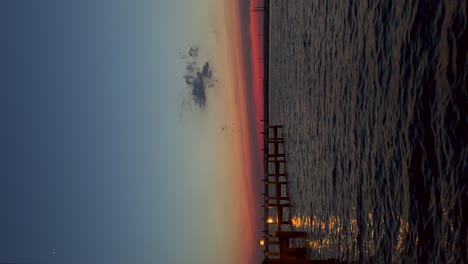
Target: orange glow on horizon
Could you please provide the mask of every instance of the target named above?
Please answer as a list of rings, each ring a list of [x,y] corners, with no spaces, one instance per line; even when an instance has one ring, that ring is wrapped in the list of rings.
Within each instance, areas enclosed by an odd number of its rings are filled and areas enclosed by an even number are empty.
[[[263,176],[263,156],[261,150],[263,143],[263,138],[260,132],[263,130],[263,85],[262,36],[257,36],[262,18],[252,13],[242,13],[240,0],[236,1],[225,0],[224,2],[217,2],[224,12],[218,12],[219,18],[224,20],[223,27],[216,34],[216,45],[212,45],[218,52],[213,62],[214,68],[219,69],[219,84],[221,89],[213,90],[213,96],[217,96],[217,100],[209,106],[216,111],[208,111],[217,127],[229,123],[229,133],[218,131],[216,141],[212,136],[209,140],[214,149],[218,151],[220,157],[227,157],[216,165],[222,173],[229,176],[218,180],[219,184],[223,186],[224,204],[230,206],[226,211],[226,219],[233,228],[228,234],[233,237],[230,241],[232,253],[240,263],[257,263],[261,254],[258,249],[258,239],[262,225],[260,218],[260,198],[259,194],[260,180]],[[247,25],[245,19],[247,14],[251,23]]]
[[[258,194],[255,188],[261,176],[262,172],[260,168],[262,159],[259,143],[262,142],[260,131],[262,107],[262,89],[261,85],[263,81],[258,78],[258,68],[252,64],[251,57],[258,57],[258,49],[255,54],[252,48],[250,51],[252,44],[248,46],[244,45],[243,37],[252,38],[252,32],[243,32],[240,2],[231,1],[227,1],[224,13],[229,34],[227,45],[228,52],[226,60],[231,69],[227,78],[233,88],[231,100],[235,101],[235,119],[238,120],[238,133],[236,141],[239,145],[233,146],[236,152],[234,154],[239,161],[237,170],[243,175],[239,181],[241,187],[237,203],[241,209],[240,221],[245,225],[241,228],[245,229],[239,236],[238,252],[242,252],[239,260],[243,263],[255,263],[258,255],[257,248],[259,230],[260,226],[258,204]],[[253,56],[246,56],[248,50]],[[252,76],[252,80],[247,80],[248,76]]]
[[[256,123],[258,132],[263,131],[263,125],[261,121],[263,118],[263,85],[264,77],[263,38],[263,27],[262,29],[263,12],[250,12],[250,31],[251,49],[252,57],[251,55],[252,75],[252,83],[253,87],[252,91],[255,104],[255,114],[258,118]],[[250,6],[251,10],[258,6],[262,5],[260,1],[255,2],[251,1]],[[263,141],[263,139],[260,133],[258,133],[257,138],[260,146]],[[262,157],[261,150],[258,154]]]

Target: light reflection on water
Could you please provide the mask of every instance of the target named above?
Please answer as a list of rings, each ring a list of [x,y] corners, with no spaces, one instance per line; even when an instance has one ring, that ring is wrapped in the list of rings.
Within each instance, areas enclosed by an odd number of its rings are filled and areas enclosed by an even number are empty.
[[[312,234],[307,241],[307,243],[312,255],[321,255],[326,252],[338,249],[342,252],[348,250],[351,243],[356,248],[358,242],[357,237],[359,236],[358,231],[358,222],[356,218],[351,218],[347,227],[339,217],[335,216],[330,216],[327,218],[323,218],[315,216],[311,217],[307,216],[303,217],[294,214],[291,220],[291,224],[295,229],[306,231]],[[369,234],[364,242],[366,253],[372,256],[376,254],[377,245],[381,244],[383,239],[385,239],[385,232],[376,230],[378,227],[377,222],[372,213],[367,213],[367,220],[366,229]],[[400,261],[403,253],[404,239],[408,235],[409,225],[407,221],[400,219],[397,243],[395,246],[395,254],[392,261]],[[378,221],[384,222],[384,218]],[[348,230],[343,230],[345,228]]]

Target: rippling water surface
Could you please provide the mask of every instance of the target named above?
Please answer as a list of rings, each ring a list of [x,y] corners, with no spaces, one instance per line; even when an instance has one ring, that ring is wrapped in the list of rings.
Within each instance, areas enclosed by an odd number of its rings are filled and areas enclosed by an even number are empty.
[[[294,225],[309,232],[310,255],[314,258],[335,258],[373,262],[442,263],[467,261],[468,185],[468,64],[467,1],[409,1],[278,0],[271,1],[270,42],[270,123],[283,124],[286,141],[286,152],[291,183],[290,188],[295,214]]]

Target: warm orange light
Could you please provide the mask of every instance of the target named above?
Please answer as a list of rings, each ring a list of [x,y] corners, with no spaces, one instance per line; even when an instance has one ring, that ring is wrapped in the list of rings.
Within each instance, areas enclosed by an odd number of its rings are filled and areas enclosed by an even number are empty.
[[[267,223],[273,223],[274,222],[272,218],[268,218],[267,221]]]
[[[262,247],[263,246],[265,245],[265,241],[264,240],[260,240],[259,243]]]

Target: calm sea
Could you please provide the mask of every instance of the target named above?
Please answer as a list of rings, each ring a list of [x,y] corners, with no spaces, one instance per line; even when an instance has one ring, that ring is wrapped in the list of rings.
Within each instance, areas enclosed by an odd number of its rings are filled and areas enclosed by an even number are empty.
[[[417,263],[450,263],[467,261],[468,183],[468,64],[467,1],[455,0],[389,0],[276,0],[271,2],[270,41],[270,123],[284,125],[288,171],[291,183],[289,189],[294,207],[294,225],[308,232],[311,258],[339,258],[343,260],[384,263],[394,262]]]

